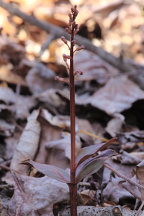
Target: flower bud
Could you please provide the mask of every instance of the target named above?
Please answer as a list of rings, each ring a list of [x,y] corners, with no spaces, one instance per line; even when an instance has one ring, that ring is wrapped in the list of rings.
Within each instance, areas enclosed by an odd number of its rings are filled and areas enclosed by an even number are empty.
[[[67,55],[65,54],[63,54],[63,59],[66,63],[67,61]]]
[[[76,41],[77,40],[72,40],[73,47],[74,45],[75,47]]]
[[[61,39],[66,45],[67,43],[67,41],[65,37],[63,36],[62,35]]]
[[[75,51],[79,51],[85,48],[82,44],[81,46],[77,47]]]
[[[79,30],[79,28],[77,28],[74,30],[74,34],[78,34],[77,33]]]
[[[77,74],[82,75],[83,75],[83,72],[78,70],[79,71],[75,71],[74,74],[74,76],[79,75]]]
[[[71,34],[71,29],[69,28],[67,28],[65,29],[68,34]]]

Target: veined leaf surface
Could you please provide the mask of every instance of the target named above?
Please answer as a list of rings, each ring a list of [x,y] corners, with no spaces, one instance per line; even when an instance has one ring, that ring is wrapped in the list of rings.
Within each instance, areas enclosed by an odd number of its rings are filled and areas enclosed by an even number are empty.
[[[29,164],[33,166],[35,168],[40,172],[49,177],[65,183],[69,183],[70,181],[70,177],[68,173],[64,170],[58,167],[52,165],[42,164],[35,162],[31,160],[28,160],[23,162],[25,164]]]

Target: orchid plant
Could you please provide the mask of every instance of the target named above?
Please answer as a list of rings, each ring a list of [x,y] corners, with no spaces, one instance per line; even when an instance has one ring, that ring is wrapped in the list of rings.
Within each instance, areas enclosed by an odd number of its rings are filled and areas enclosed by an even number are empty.
[[[70,175],[67,171],[60,168],[52,165],[42,164],[35,162],[31,160],[24,161],[24,164],[29,164],[36,168],[40,172],[47,176],[57,180],[65,183],[69,186],[70,196],[70,200],[71,216],[77,216],[77,184],[83,179],[87,176],[92,174],[98,171],[104,164],[105,159],[115,154],[111,149],[106,149],[110,143],[114,141],[114,138],[105,143],[94,145],[87,147],[81,149],[79,153],[76,158],[75,149],[75,93],[75,76],[78,74],[82,75],[82,71],[74,71],[74,54],[78,51],[82,50],[85,47],[81,46],[76,48],[76,40],[74,39],[75,35],[79,30],[78,25],[76,22],[76,18],[78,14],[77,6],[71,7],[71,13],[68,14],[69,18],[69,22],[66,31],[70,36],[70,44],[63,35],[61,38],[62,40],[68,47],[69,51],[69,55],[63,54],[63,58],[67,68],[69,76],[69,82],[68,82],[70,89],[70,106],[71,138],[71,150],[70,171]],[[56,77],[57,80],[67,82],[64,78]]]

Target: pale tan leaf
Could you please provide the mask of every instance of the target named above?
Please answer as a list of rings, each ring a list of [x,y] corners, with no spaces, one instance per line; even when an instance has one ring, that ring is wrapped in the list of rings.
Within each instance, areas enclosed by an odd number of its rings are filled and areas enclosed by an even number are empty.
[[[27,215],[25,216],[39,215],[37,214],[44,215],[53,216],[53,205],[56,203],[64,201],[69,199],[69,190],[67,184],[63,183],[47,177],[36,178],[27,176],[19,175],[17,175],[17,181],[14,182],[15,188],[14,194],[13,196],[6,207],[8,207],[8,213],[13,216],[16,216],[16,211],[20,210],[19,211],[19,215]]]
[[[80,81],[84,81],[95,80],[100,84],[104,84],[112,77],[118,75],[118,70],[114,68],[109,64],[107,63],[98,56],[88,51],[84,50],[83,51],[77,52],[75,58],[75,71],[79,70],[83,72],[83,75],[77,75],[76,80]]]
[[[37,151],[40,137],[41,126],[37,119],[39,114],[39,110],[35,110],[29,117],[28,120],[26,127],[25,127],[15,151],[11,162],[11,169],[13,169],[23,174],[27,174],[27,168],[23,165],[19,164],[24,160],[29,159],[33,159]]]
[[[95,107],[106,112],[106,113],[110,115],[115,115],[113,114],[121,112],[130,108],[135,101],[142,99],[144,99],[144,91],[141,90],[136,84],[131,81],[125,76],[120,76],[116,78],[111,78],[106,85],[97,91],[91,96],[87,97],[88,98],[84,101],[77,100],[77,103],[82,104],[90,104]]]

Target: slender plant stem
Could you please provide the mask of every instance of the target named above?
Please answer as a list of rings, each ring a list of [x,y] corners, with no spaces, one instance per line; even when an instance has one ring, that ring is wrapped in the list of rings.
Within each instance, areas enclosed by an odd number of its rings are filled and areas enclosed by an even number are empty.
[[[72,25],[71,41],[70,54],[70,111],[71,129],[71,154],[70,171],[70,178],[71,182],[70,187],[70,200],[71,212],[71,216],[77,216],[77,185],[75,181],[75,166],[76,168],[75,161],[75,93],[74,76],[74,70],[73,59],[74,51],[73,53],[74,44],[73,46],[74,34],[74,30]]]

